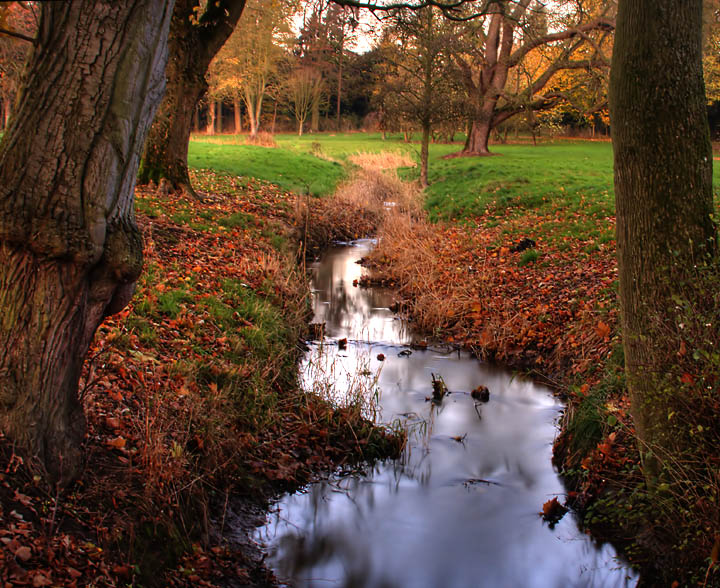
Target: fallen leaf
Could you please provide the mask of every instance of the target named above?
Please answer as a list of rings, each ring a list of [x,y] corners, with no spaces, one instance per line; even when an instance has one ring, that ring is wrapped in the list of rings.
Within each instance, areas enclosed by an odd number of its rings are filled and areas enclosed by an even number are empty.
[[[118,449],[121,449],[125,447],[126,443],[126,439],[120,436],[113,439],[106,441],[106,444],[111,447]]]
[[[14,553],[15,557],[21,560],[21,561],[26,562],[32,557],[32,551],[29,547],[25,546],[20,546]]]
[[[611,332],[611,327],[607,324],[601,321],[598,324],[595,329],[596,334],[600,337],[604,339],[608,338]]]
[[[51,586],[53,583],[53,581],[42,573],[37,573],[33,578],[33,587],[37,588],[45,586]]]
[[[549,522],[554,523],[558,522],[565,514],[569,510],[559,502],[557,497],[554,498],[544,503],[542,513],[543,519]]]

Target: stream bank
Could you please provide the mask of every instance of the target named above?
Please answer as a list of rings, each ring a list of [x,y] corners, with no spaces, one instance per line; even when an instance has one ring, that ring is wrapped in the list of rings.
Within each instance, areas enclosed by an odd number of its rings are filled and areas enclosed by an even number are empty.
[[[706,360],[703,373],[683,349],[703,349],[693,354],[693,359],[717,357],[705,334],[715,322],[717,304],[704,295],[717,291],[717,272],[700,272],[691,289],[707,308],[696,309],[691,302],[683,301],[674,317],[657,317],[670,341],[684,341],[679,350],[668,348],[668,386],[682,389],[681,411],[708,415],[699,427],[681,416],[680,427],[687,426],[697,442],[695,452],[687,452],[673,473],[675,481],[661,496],[648,490],[643,479],[624,378],[624,364],[618,317],[614,219],[596,213],[590,200],[571,207],[553,203],[534,209],[499,199],[482,214],[453,222],[432,223],[399,217],[384,225],[377,248],[366,261],[377,281],[393,283],[397,288],[400,308],[418,330],[489,361],[514,368],[550,386],[567,401],[554,449],[554,461],[569,488],[566,505],[579,514],[583,527],[621,547],[633,564],[643,571],[641,585],[713,585],[720,570],[716,562],[720,541],[718,533],[717,430],[716,362]]]
[[[333,476],[279,500],[267,524],[258,530],[257,537],[269,546],[269,561],[279,578],[296,586],[557,586],[633,586],[637,580],[608,545],[597,544],[579,529],[572,515],[545,523],[540,515],[543,505],[566,492],[551,463],[551,445],[562,404],[550,391],[449,347],[430,347],[390,310],[395,293],[381,288],[358,288],[362,270],[356,262],[370,255],[374,244],[369,240],[331,247],[312,267],[315,321],[324,324],[324,333],[311,346],[303,363],[305,389],[323,388],[340,406],[362,393],[379,422],[399,421],[409,432],[408,445],[402,458],[368,465],[362,472]],[[471,390],[488,386],[490,401],[476,400]],[[448,392],[433,400],[433,381],[443,382]]]
[[[0,583],[14,585],[173,586],[272,585],[273,578],[246,537],[270,496],[305,484],[319,474],[361,460],[397,453],[405,440],[371,424],[358,410],[338,410],[323,399],[303,393],[298,387],[297,368],[308,317],[306,276],[296,260],[298,198],[269,184],[208,171],[194,171],[192,184],[206,194],[203,204],[143,188],[136,191],[137,217],[145,240],[145,265],[131,306],[102,323],[88,356],[79,388],[88,424],[86,443],[87,466],[79,484],[67,489],[49,488],[14,454],[12,444],[0,434]]]

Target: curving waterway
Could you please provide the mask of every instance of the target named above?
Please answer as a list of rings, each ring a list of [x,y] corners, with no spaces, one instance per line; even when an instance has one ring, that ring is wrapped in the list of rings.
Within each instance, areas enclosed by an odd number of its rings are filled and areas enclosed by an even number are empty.
[[[324,389],[339,402],[361,388],[380,399],[375,417],[382,422],[402,421],[411,431],[408,447],[402,458],[377,464],[360,474],[334,476],[280,499],[255,537],[266,546],[268,562],[282,582],[295,586],[396,587],[607,588],[636,586],[638,578],[609,544],[601,545],[579,530],[570,512],[552,528],[538,514],[546,501],[566,491],[551,463],[551,448],[562,404],[546,388],[484,364],[465,353],[411,349],[414,333],[387,308],[392,302],[392,293],[379,289],[361,289],[352,284],[363,272],[357,261],[371,250],[373,241],[363,240],[329,249],[313,267],[315,321],[326,324],[324,344],[313,344],[305,359],[302,371],[306,386]],[[450,392],[439,406],[431,402],[433,374],[443,379]],[[482,384],[490,389],[490,402],[477,404],[468,392]],[[336,341],[348,338],[347,348],[342,350]]]

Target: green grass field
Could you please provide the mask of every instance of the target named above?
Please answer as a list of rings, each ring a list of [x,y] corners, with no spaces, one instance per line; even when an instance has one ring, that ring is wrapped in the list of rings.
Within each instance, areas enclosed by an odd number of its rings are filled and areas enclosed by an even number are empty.
[[[596,204],[592,212],[605,216],[612,215],[614,210],[613,191],[612,146],[608,143],[574,142],[558,142],[537,145],[499,145],[491,148],[496,155],[491,157],[440,159],[441,152],[450,150],[436,149],[431,160],[426,205],[431,218],[458,219],[482,214],[487,211],[505,214],[508,208],[527,209],[563,206],[570,206],[584,200]]]
[[[290,191],[320,195],[329,195],[346,175],[351,166],[347,161],[348,156],[360,152],[401,151],[413,154],[417,149],[417,145],[403,143],[397,136],[383,142],[381,134],[348,133],[337,135],[328,134],[299,136],[295,135],[276,135],[275,140],[279,148],[268,148],[244,144],[244,136],[232,135],[222,135],[212,136],[194,135],[190,143],[188,162],[191,167],[212,169],[268,181]]]
[[[441,159],[445,155],[458,151],[462,145],[432,144],[430,150],[430,167],[426,206],[431,219],[463,221],[488,212],[499,217],[521,214],[523,210],[536,209],[541,212],[557,210],[600,218],[614,215],[613,166],[612,145],[608,142],[556,140],[537,144],[495,145],[490,148],[497,155],[493,157]],[[404,143],[400,135],[390,136],[384,141],[379,133],[344,133],[346,134],[276,135],[277,148],[266,148],[241,144],[245,138],[236,135],[194,136],[190,146],[189,162],[192,167],[213,169],[268,181],[290,191],[320,195],[330,194],[351,169],[348,156],[360,152],[401,151],[419,159],[419,145]],[[414,180],[418,175],[418,168],[406,168],[400,171],[403,177]],[[716,174],[714,181],[716,195],[720,193],[720,180]]]
[[[338,183],[345,175],[344,167],[340,163],[329,161],[301,152],[293,152],[283,148],[272,149],[256,146],[232,144],[220,144],[196,141],[191,141],[189,150],[188,163],[191,167],[227,172],[235,175],[251,177],[271,182],[286,190],[301,194],[326,195],[332,193]]]

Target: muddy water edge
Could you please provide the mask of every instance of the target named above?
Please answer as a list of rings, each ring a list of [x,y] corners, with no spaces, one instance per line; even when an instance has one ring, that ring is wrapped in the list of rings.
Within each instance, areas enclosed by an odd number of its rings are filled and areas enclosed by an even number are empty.
[[[282,583],[299,586],[491,586],[556,587],[635,586],[638,578],[609,544],[599,544],[580,530],[571,512],[552,525],[539,515],[544,503],[566,492],[551,462],[552,443],[562,403],[547,389],[456,350],[424,347],[408,325],[391,312],[392,293],[383,289],[357,287],[363,270],[357,262],[369,253],[374,242],[363,240],[330,247],[311,268],[315,322],[325,324],[324,335],[312,343],[300,368],[305,388],[323,392],[339,404],[356,400],[359,393],[369,398],[367,414],[382,423],[400,423],[410,431],[408,449],[400,459],[369,465],[362,471],[336,474],[280,499],[254,537],[266,546],[268,563]],[[472,396],[471,391],[485,385],[490,390],[489,402]],[[433,402],[433,380],[442,382],[448,391]]]

